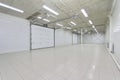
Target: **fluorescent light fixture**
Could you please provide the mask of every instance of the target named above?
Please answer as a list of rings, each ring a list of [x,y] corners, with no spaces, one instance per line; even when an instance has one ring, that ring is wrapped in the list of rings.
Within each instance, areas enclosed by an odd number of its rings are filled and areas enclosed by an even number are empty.
[[[43,18],[39,16],[39,17],[36,18],[41,19]]]
[[[69,30],[73,28],[67,27],[66,28],[66,29],[70,29]]]
[[[42,19],[45,20],[43,21],[50,22],[50,20],[46,19]]]
[[[21,13],[24,13],[24,11],[14,7],[1,3],[0,2],[0,6],[13,10]]]
[[[95,27],[94,29],[96,32],[97,34],[98,32],[96,28]]]
[[[92,27],[95,31],[97,34],[98,32],[94,25]]]
[[[57,18],[57,17],[53,15],[49,15],[53,17],[53,18]]]
[[[81,11],[85,17],[88,17],[88,15],[86,11],[84,10],[86,9],[81,9]]]
[[[62,24],[56,23],[56,25],[60,26],[64,26]]]
[[[95,26],[94,25],[91,27],[95,29]]]
[[[90,24],[94,24],[93,23],[90,19],[89,22]]]
[[[70,23],[74,25],[75,25],[77,24],[71,21]]]
[[[67,23],[71,26],[74,26],[70,23]]]
[[[43,5],[43,8],[56,15],[59,15],[59,13],[58,13],[45,5]]]
[[[77,30],[76,29],[72,30],[76,32]]]
[[[96,27],[94,30],[96,31]]]

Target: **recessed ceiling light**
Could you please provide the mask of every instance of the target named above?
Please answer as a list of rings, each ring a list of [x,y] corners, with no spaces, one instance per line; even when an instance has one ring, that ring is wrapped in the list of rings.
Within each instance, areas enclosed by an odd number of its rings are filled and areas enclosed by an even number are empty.
[[[89,22],[90,24],[94,24],[93,23],[90,19]]]
[[[56,23],[56,25],[60,26],[64,26],[62,24]]]
[[[74,25],[75,25],[77,24],[71,21],[70,23]]]
[[[59,15],[59,13],[57,12],[45,5],[43,5],[43,8],[56,15]]]
[[[39,16],[39,17],[36,18],[41,19],[43,18]]]
[[[13,10],[21,13],[24,13],[24,11],[14,7],[1,3],[0,2],[0,6]]]
[[[43,21],[50,22],[50,20],[46,19],[42,19],[45,20]]]
[[[88,17],[88,15],[86,11],[84,10],[86,9],[81,9],[81,11],[85,17]]]

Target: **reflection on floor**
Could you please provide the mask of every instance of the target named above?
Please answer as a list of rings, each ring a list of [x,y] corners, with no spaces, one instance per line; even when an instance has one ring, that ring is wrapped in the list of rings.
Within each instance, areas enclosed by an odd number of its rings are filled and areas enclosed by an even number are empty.
[[[120,73],[114,63],[114,62],[111,57],[108,53],[104,45],[76,45],[72,46],[63,47],[44,49],[38,50],[34,50],[31,52],[23,52],[8,54],[0,55],[0,80],[120,80]]]

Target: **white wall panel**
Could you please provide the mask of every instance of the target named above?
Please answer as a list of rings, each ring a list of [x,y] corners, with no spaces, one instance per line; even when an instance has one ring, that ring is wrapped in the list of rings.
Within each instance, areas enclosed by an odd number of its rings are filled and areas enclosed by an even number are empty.
[[[110,30],[109,23],[106,28],[105,38],[105,42],[108,43],[109,43],[110,35]]]
[[[114,41],[114,52],[118,59],[118,60],[120,64],[120,31],[116,32],[115,31],[113,39]]]
[[[110,33],[109,34],[110,36],[109,41],[110,45],[109,48],[110,46],[109,50],[112,51],[113,48],[112,47],[113,43],[114,45],[114,55],[115,55],[118,62],[120,63],[120,0],[116,0],[116,4],[115,4],[113,12],[111,17],[110,18],[110,24],[109,29],[110,27]]]
[[[81,42],[81,35],[79,33],[77,37],[78,44],[82,43]]]
[[[78,38],[77,34],[73,33],[73,44],[77,44],[78,43],[78,39],[77,36]]]
[[[72,32],[68,31],[65,31],[65,44],[67,45],[71,45],[72,43]]]
[[[49,47],[53,47],[54,45],[54,30],[52,29],[39,26],[35,25],[30,26],[32,27],[32,49],[44,48]]]
[[[72,32],[71,32],[67,30],[60,29],[56,29],[58,30],[55,30],[55,45],[57,46],[68,45],[72,45]]]
[[[60,29],[56,29],[58,30],[55,30],[55,46],[58,46],[66,44],[65,43],[65,40],[64,42],[65,38],[65,35],[64,32],[65,34],[64,30]]]
[[[103,33],[98,33],[100,34],[94,33],[90,34],[84,34],[83,37],[83,43],[88,44],[101,44],[105,43],[105,34]]]
[[[30,25],[29,27],[30,23],[28,21],[20,18],[15,17],[1,13],[0,14],[0,53],[14,52],[18,51],[29,50],[30,46]]]

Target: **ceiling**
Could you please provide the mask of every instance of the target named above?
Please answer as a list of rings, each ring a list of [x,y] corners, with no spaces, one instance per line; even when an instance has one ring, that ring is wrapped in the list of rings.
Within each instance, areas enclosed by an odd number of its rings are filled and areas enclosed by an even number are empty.
[[[80,30],[81,28],[89,30],[92,30],[92,28],[88,21],[90,19],[96,27],[98,31],[105,31],[105,25],[107,22],[109,13],[110,13],[112,5],[113,0],[0,0],[0,2],[8,5],[13,6],[22,10],[26,12],[22,13],[24,14],[16,12],[2,7],[0,7],[0,12],[1,12],[12,15],[28,19],[30,16],[34,17],[34,23],[42,25],[43,24],[48,24],[49,27],[56,27],[61,28],[55,24],[58,23],[64,25],[64,27],[72,27],[70,28]],[[42,8],[43,5],[47,5],[48,6],[52,9],[59,13],[61,15],[57,15],[57,16]],[[85,9],[88,14],[89,17],[87,18],[82,14],[81,9]],[[37,18],[37,15],[38,16],[45,18],[49,20],[51,21],[49,23],[44,21]],[[72,26],[69,24],[71,21],[75,22],[77,24],[76,26]],[[40,13],[35,16],[31,16],[34,15],[36,13]]]

